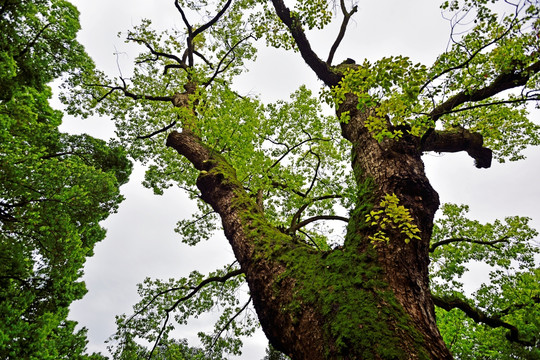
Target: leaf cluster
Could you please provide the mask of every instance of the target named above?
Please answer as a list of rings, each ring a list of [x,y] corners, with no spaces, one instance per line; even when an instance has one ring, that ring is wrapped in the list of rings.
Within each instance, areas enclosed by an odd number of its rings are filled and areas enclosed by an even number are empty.
[[[360,65],[346,68],[343,73],[343,77],[338,86],[333,87],[330,91],[324,92],[325,99],[337,107],[344,102],[347,94],[354,94],[358,100],[357,108],[362,111],[375,108],[375,113],[371,114],[366,122],[366,126],[376,139],[380,141],[386,138],[400,138],[403,134],[402,130],[397,130],[392,127],[408,124],[410,128],[409,132],[416,136],[420,136],[433,124],[423,116],[418,116],[426,107],[420,100],[420,89],[427,76],[427,68],[421,64],[414,64],[408,57],[396,56],[381,59],[372,64],[366,60]],[[341,120],[346,122],[346,118]]]
[[[370,213],[366,215],[366,222],[373,226],[377,226],[379,230],[373,235],[368,237],[374,245],[378,242],[386,242],[391,241],[387,231],[396,230],[402,235],[403,234],[405,243],[409,243],[410,241],[415,239],[419,240],[421,238],[418,234],[420,231],[417,226],[413,223],[413,219],[408,209],[401,205],[399,205],[399,198],[394,194],[386,194],[380,203],[378,209],[380,210],[372,210]]]
[[[466,218],[468,207],[464,205],[445,204],[442,208],[442,217],[436,221],[431,245],[432,257],[431,269],[432,291],[437,295],[456,297],[472,305],[489,316],[503,321],[519,329],[521,339],[531,342],[537,341],[540,330],[539,316],[540,306],[539,270],[534,261],[540,250],[531,240],[539,234],[528,225],[530,219],[525,217],[507,217],[504,222],[499,220],[485,224]],[[437,320],[444,339],[456,357],[466,359],[479,357],[509,359],[513,358],[536,359],[540,355],[537,350],[514,342],[506,341],[507,330],[503,328],[493,328],[485,324],[479,324],[457,309],[449,311],[437,309]],[[463,283],[460,278],[473,267],[479,267],[488,265],[489,276],[472,294],[472,300],[466,298]]]

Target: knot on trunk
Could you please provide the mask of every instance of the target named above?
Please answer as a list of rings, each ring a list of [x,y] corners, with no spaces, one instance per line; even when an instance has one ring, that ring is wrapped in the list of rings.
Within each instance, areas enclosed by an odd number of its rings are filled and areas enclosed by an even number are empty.
[[[171,101],[175,107],[186,107],[186,109],[189,105],[189,96],[195,93],[197,86],[196,82],[188,81],[184,86],[185,91],[181,93],[175,93],[172,97]]]

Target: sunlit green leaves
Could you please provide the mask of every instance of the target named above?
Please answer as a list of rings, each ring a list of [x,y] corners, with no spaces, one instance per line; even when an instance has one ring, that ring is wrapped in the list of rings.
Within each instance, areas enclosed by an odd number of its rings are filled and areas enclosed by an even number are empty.
[[[410,241],[415,239],[419,240],[420,236],[418,235],[420,231],[413,221],[410,211],[403,206],[399,205],[399,198],[394,194],[386,194],[384,198],[379,205],[379,210],[372,210],[366,217],[366,222],[372,226],[377,226],[379,230],[374,235],[369,237],[372,243],[376,244],[379,242],[386,242],[390,241],[387,231],[396,231],[403,235],[405,243],[409,243]]]
[[[532,343],[536,342],[536,346],[525,346],[506,340],[509,330],[501,327],[493,328],[485,324],[477,323],[468,317],[461,311],[457,309],[448,312],[437,307],[437,322],[444,340],[456,358],[463,359],[477,359],[481,357],[493,359],[537,359],[540,355],[538,344],[538,335],[540,327],[539,317],[540,309],[540,269],[533,269],[529,271],[522,271],[512,274],[501,271],[493,277],[491,285],[484,285],[474,294],[479,308],[487,313],[487,315],[501,320],[519,329],[521,340]]]
[[[524,347],[506,340],[505,337],[507,330],[502,328],[491,328],[486,325],[476,323],[457,308],[449,312],[436,307],[437,322],[443,339],[456,359],[475,360],[479,358],[504,360],[521,359],[537,359],[539,355],[538,350],[534,348],[528,349]]]
[[[483,224],[475,220],[471,220],[466,217],[469,208],[465,205],[443,204],[442,209],[442,217],[436,221],[432,238],[432,276],[435,286],[442,291],[462,291],[462,284],[459,279],[467,269],[470,262],[477,261],[494,267],[494,271],[501,268],[505,270],[534,268],[534,256],[539,253],[539,249],[530,241],[539,234],[528,225],[530,219],[525,217],[508,217],[503,221],[497,220],[492,223]]]
[[[531,341],[538,335],[540,327],[540,290],[538,278],[540,273],[535,264],[535,258],[540,251],[537,243],[532,239],[539,234],[528,226],[529,219],[524,217],[509,217],[502,221],[497,220],[492,223],[483,224],[466,218],[468,207],[448,204],[442,206],[442,217],[436,221],[431,247],[432,253],[431,275],[432,279],[432,291],[438,295],[450,295],[465,299],[462,277],[471,268],[489,266],[489,277],[475,291],[471,291],[474,300],[465,300],[490,316],[498,318],[518,328],[520,332],[520,339]],[[478,324],[456,309],[449,312],[438,309],[438,324],[444,339],[456,357],[467,359],[482,356],[500,359],[524,358],[536,359],[540,354],[535,350],[505,340],[507,330],[501,328],[493,329],[484,324]]]
[[[385,138],[401,137],[402,131],[390,128],[399,125],[410,125],[412,135],[419,136],[432,125],[424,116],[418,115],[424,111],[424,106],[420,103],[419,94],[422,83],[426,80],[426,67],[420,64],[414,64],[406,57],[397,56],[382,59],[372,64],[366,60],[363,64],[356,67],[349,67],[344,70],[344,76],[339,85],[333,88],[330,97],[337,107],[344,101],[347,94],[354,94],[358,99],[358,110],[376,108],[376,112],[370,115],[366,125],[376,139],[381,141]]]
[[[457,94],[467,94],[484,89],[489,89],[498,81],[506,76],[522,72],[526,74],[528,69],[540,60],[539,15],[538,3],[528,1],[510,2],[496,2],[495,6],[483,1],[454,1],[443,5],[452,28],[451,47],[444,53],[440,55],[429,71],[429,80],[423,87],[424,93],[436,104],[441,103]],[[521,151],[526,145],[538,145],[538,126],[527,119],[524,103],[540,100],[538,89],[539,76],[535,73],[522,88],[514,92],[505,92],[494,98],[489,98],[472,104],[468,103],[456,108],[450,114],[443,114],[440,120],[444,127],[459,125],[480,133],[484,136],[485,145],[494,151],[495,158],[502,162],[506,160],[517,160],[523,158]]]

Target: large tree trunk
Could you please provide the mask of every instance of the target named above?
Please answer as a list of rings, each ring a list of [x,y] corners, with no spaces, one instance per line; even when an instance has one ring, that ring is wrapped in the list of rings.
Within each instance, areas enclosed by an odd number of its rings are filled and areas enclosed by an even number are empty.
[[[363,125],[367,112],[357,111],[355,99],[349,98],[337,112],[350,111],[351,120],[342,126],[343,135],[352,143],[352,164],[358,184],[358,205],[352,213],[344,246],[327,252],[315,251],[268,224],[261,210],[243,189],[230,165],[204,145],[200,139],[188,131],[170,133],[167,144],[189,159],[200,172],[197,183],[203,198],[221,215],[224,231],[245,274],[262,328],[275,348],[296,359],[451,359],[451,355],[444,344],[436,326],[433,306],[428,285],[428,247],[433,224],[433,216],[439,205],[438,197],[425,176],[418,139],[407,135],[398,141],[388,140],[378,143]],[[366,223],[366,215],[379,204],[384,194],[395,194],[412,215],[414,224],[420,229],[420,239],[406,243],[399,232],[388,229],[390,241],[374,245],[369,238],[379,228]]]

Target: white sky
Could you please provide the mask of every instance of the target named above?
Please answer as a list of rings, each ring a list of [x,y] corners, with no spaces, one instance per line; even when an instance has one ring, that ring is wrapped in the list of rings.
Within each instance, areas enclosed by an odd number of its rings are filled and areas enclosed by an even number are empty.
[[[131,306],[137,302],[136,285],[146,277],[171,278],[185,276],[193,269],[206,273],[234,260],[227,241],[220,237],[193,248],[183,245],[172,229],[178,220],[189,216],[193,206],[181,191],[169,190],[162,196],[156,196],[140,185],[144,170],[137,167],[129,184],[121,189],[126,198],[118,211],[102,224],[108,229],[108,237],[96,246],[94,256],[87,261],[84,279],[89,290],[84,299],[73,304],[70,317],[89,329],[89,351],[99,351],[108,355],[104,341],[115,332],[114,316],[123,313],[131,314]],[[539,176],[540,148],[527,151],[528,159],[517,163],[495,164],[489,169],[476,169],[471,158],[464,154],[425,155],[427,173],[443,202],[463,203],[471,205],[470,216],[484,222],[512,215],[532,216],[536,228],[540,228],[540,211],[537,204],[540,197]],[[361,62],[365,57],[372,60],[391,55],[405,55],[429,65],[446,46],[449,32],[448,23],[442,19],[437,1],[429,0],[392,1],[386,0],[373,1],[359,0],[359,10],[350,25],[349,31],[335,58],[335,64],[349,57]],[[128,46],[116,34],[138,24],[143,17],[152,19],[158,28],[182,27],[181,19],[171,0],[71,0],[81,11],[82,30],[80,40],[100,68],[113,76],[118,74],[115,52],[121,52],[120,64],[129,69],[131,59],[137,55],[138,47]],[[244,93],[260,93],[265,101],[285,99],[300,85],[305,83],[317,92],[320,84],[298,54],[288,54],[275,50],[260,51],[257,61],[238,83],[238,89]],[[63,130],[77,133],[86,132],[106,139],[113,135],[114,127],[108,119],[93,118],[81,121],[65,115]],[[331,43],[338,32],[335,28],[328,34],[311,34],[311,41],[321,57],[326,58]],[[242,359],[262,359],[267,341],[259,335],[245,347]],[[199,326],[208,325],[203,321],[182,329],[181,337],[194,339]],[[532,114],[540,123],[539,110]],[[468,275],[469,279],[474,287],[474,276]]]

